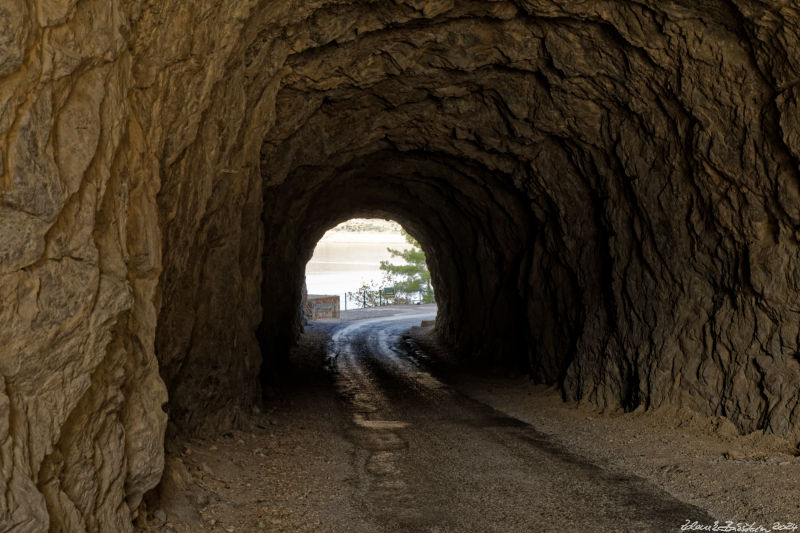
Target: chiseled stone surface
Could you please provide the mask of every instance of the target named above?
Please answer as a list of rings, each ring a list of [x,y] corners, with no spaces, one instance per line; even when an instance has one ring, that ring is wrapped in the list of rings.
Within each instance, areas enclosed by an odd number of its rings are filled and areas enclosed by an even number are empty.
[[[352,30],[329,42],[294,45],[277,99],[278,118],[262,146],[262,172],[268,185],[265,211],[267,242],[305,243],[300,259],[285,254],[286,245],[268,246],[265,256],[265,298],[283,286],[295,290],[278,304],[288,310],[296,302],[300,280],[296,276],[321,230],[359,208],[376,216],[393,215],[414,230],[431,255],[440,309],[439,332],[461,351],[529,367],[537,381],[559,385],[567,398],[627,409],[675,404],[730,418],[741,431],[764,430],[798,438],[800,367],[798,360],[798,308],[793,302],[800,282],[798,255],[800,204],[795,126],[798,9],[789,4],[746,2],[540,2],[436,3],[446,13],[422,24],[400,5],[352,17]],[[284,320],[264,321],[271,339],[286,329]],[[307,26],[289,27],[301,42]]]
[[[441,307],[440,334],[457,347],[532,369],[537,380],[560,385],[565,395],[612,407],[679,405],[730,418],[742,432],[762,429],[800,439],[800,318],[796,295],[800,289],[800,220],[798,95],[800,8],[784,0],[502,1],[410,0],[383,1],[183,0],[5,0],[0,7],[0,531],[129,531],[143,494],[157,484],[163,467],[163,438],[168,416],[188,432],[229,424],[257,398],[260,351],[255,332],[259,327],[269,370],[296,332],[303,260],[322,231],[343,218],[364,213],[391,216],[407,224],[429,249]]]

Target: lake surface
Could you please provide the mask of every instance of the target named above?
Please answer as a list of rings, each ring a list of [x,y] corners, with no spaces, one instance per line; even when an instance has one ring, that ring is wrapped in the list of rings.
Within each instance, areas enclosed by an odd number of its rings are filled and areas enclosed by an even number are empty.
[[[309,294],[326,295],[340,295],[340,308],[345,310],[345,292],[356,291],[363,283],[380,282],[385,274],[379,267],[381,261],[393,259],[387,249],[389,247],[402,250],[410,247],[400,233],[376,232],[329,232],[320,240],[311,259],[306,265],[306,282]],[[348,301],[347,308],[361,307]],[[392,262],[399,263],[397,258]]]

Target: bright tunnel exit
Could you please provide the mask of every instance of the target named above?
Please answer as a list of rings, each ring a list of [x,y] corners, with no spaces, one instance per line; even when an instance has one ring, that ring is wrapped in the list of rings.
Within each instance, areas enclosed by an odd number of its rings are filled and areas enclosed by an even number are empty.
[[[329,314],[337,305],[340,311],[389,305],[435,303],[425,254],[418,242],[398,223],[392,220],[375,218],[353,218],[328,230],[318,242],[305,270],[306,287],[308,296],[304,311],[308,318],[330,318]]]

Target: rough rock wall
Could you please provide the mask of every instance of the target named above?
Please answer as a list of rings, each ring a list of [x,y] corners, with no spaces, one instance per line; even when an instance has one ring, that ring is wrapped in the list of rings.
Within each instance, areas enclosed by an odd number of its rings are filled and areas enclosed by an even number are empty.
[[[543,381],[561,385],[566,395],[612,406],[678,404],[729,417],[745,432],[758,428],[798,437],[798,238],[800,230],[797,6],[782,0],[592,2],[407,0],[397,2],[164,0],[7,0],[0,10],[0,531],[127,531],[141,495],[160,478],[167,388],[171,418],[188,430],[230,420],[257,395],[258,352],[253,330],[261,320],[258,286],[263,274],[266,302],[262,331],[288,329],[297,314],[281,310],[300,293],[296,267],[326,226],[350,215],[373,212],[403,219],[432,253],[446,339],[518,360]],[[324,218],[301,214],[305,200],[335,207]],[[503,332],[493,340],[477,338],[487,325]],[[308,228],[281,227],[275,212]],[[261,176],[270,188],[261,200]]]
[[[166,417],[160,406],[167,399],[152,349],[157,315],[153,303],[160,263],[157,219],[151,218],[160,175],[149,157],[143,130],[130,120],[131,104],[128,93],[133,84],[127,36],[133,22],[112,2],[26,2],[13,0],[0,7],[0,193],[0,455],[0,529],[7,531],[63,531],[129,530],[131,514],[125,500],[135,508],[142,495],[159,480],[162,464],[160,449]]]
[[[217,87],[226,76],[229,54],[236,49],[254,3],[196,2],[38,1],[11,0],[0,6],[0,394],[0,531],[127,531],[144,492],[158,484],[162,469],[167,395],[154,350],[160,303],[173,285],[161,282],[164,243],[194,248],[192,217],[202,220],[210,210],[235,204],[237,214],[225,221],[225,236],[246,233],[233,266],[227,259],[221,267],[238,282],[225,284],[233,296],[224,303],[242,307],[224,320],[245,332],[239,345],[253,360],[256,347],[253,332],[258,321],[257,291],[242,289],[243,283],[258,287],[260,178],[252,166],[235,175],[220,171],[248,161],[229,146],[253,144],[251,161],[256,161],[260,139],[240,135],[215,137],[205,120],[207,107],[218,107],[214,119],[226,112],[215,100],[231,100],[231,89]],[[165,224],[185,224],[189,245],[165,230]],[[171,261],[184,261],[191,250],[167,250]],[[221,189],[220,182],[228,184],[212,205],[202,198]],[[176,181],[194,179],[196,187],[177,191]],[[183,157],[200,153],[203,158],[187,165]],[[200,199],[186,215],[189,195]],[[212,269],[213,253],[202,256]],[[242,221],[249,211],[255,223]],[[184,265],[168,265],[180,272]]]
[[[265,210],[269,242],[296,242],[296,231],[284,241],[269,231],[287,217],[311,228],[332,223],[302,206],[347,204],[354,215],[375,200],[359,198],[362,189],[396,181],[398,199],[374,206],[416,226],[420,240],[439,245],[430,251],[436,262],[449,261],[454,268],[438,272],[437,294],[444,299],[440,320],[446,340],[490,357],[509,352],[502,345],[476,342],[475,330],[489,336],[509,321],[485,309],[498,299],[503,309],[516,313],[515,294],[523,299],[525,322],[506,343],[540,381],[560,385],[566,397],[629,409],[670,403],[730,417],[743,432],[762,429],[798,438],[800,367],[798,360],[798,250],[800,206],[796,125],[797,7],[785,2],[419,2],[420,12],[407,11],[408,3],[346,12],[336,5],[320,9],[306,26],[286,30],[296,42],[277,96],[279,117],[262,147],[262,171],[268,185],[266,206],[299,199],[294,211]],[[492,192],[500,181],[525,196],[532,222],[513,214],[514,232],[492,227],[507,214],[498,203],[465,191],[463,176]],[[300,283],[288,266],[298,262],[266,253],[265,294]],[[479,221],[480,232],[442,231],[432,219],[454,213]],[[480,256],[481,248],[513,251],[528,234],[534,235],[518,254]],[[428,206],[426,186],[452,189]],[[432,169],[455,159],[468,169],[460,173]],[[448,305],[455,293],[466,295],[469,311]],[[457,273],[463,280],[451,288],[446,280]],[[408,163],[410,157],[429,161],[427,165]]]

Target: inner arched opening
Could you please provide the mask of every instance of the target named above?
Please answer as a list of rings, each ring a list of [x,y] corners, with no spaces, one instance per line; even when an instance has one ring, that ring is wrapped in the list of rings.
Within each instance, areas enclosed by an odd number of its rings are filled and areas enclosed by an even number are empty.
[[[383,151],[369,155],[331,172],[328,166],[301,168],[302,177],[290,175],[280,186],[266,188],[264,225],[266,239],[280,244],[264,253],[263,301],[271,303],[272,313],[265,309],[261,332],[265,376],[274,375],[285,361],[288,348],[300,332],[299,305],[301,301],[304,269],[316,243],[329,228],[353,216],[395,219],[417,238],[426,253],[439,309],[437,328],[441,341],[459,349],[465,358],[486,356],[505,363],[526,365],[528,360],[524,305],[525,289],[519,285],[526,258],[524,247],[535,231],[535,223],[521,196],[503,178],[486,173],[482,176],[456,162],[422,153],[395,153]],[[286,327],[287,316],[294,317],[291,328]],[[497,187],[486,188],[486,180],[492,180]]]
[[[349,310],[409,304],[434,304],[435,300],[425,253],[418,241],[397,222],[386,219],[350,219],[328,230],[316,244],[312,256],[305,266],[305,289],[303,313],[307,319],[338,318]]]

